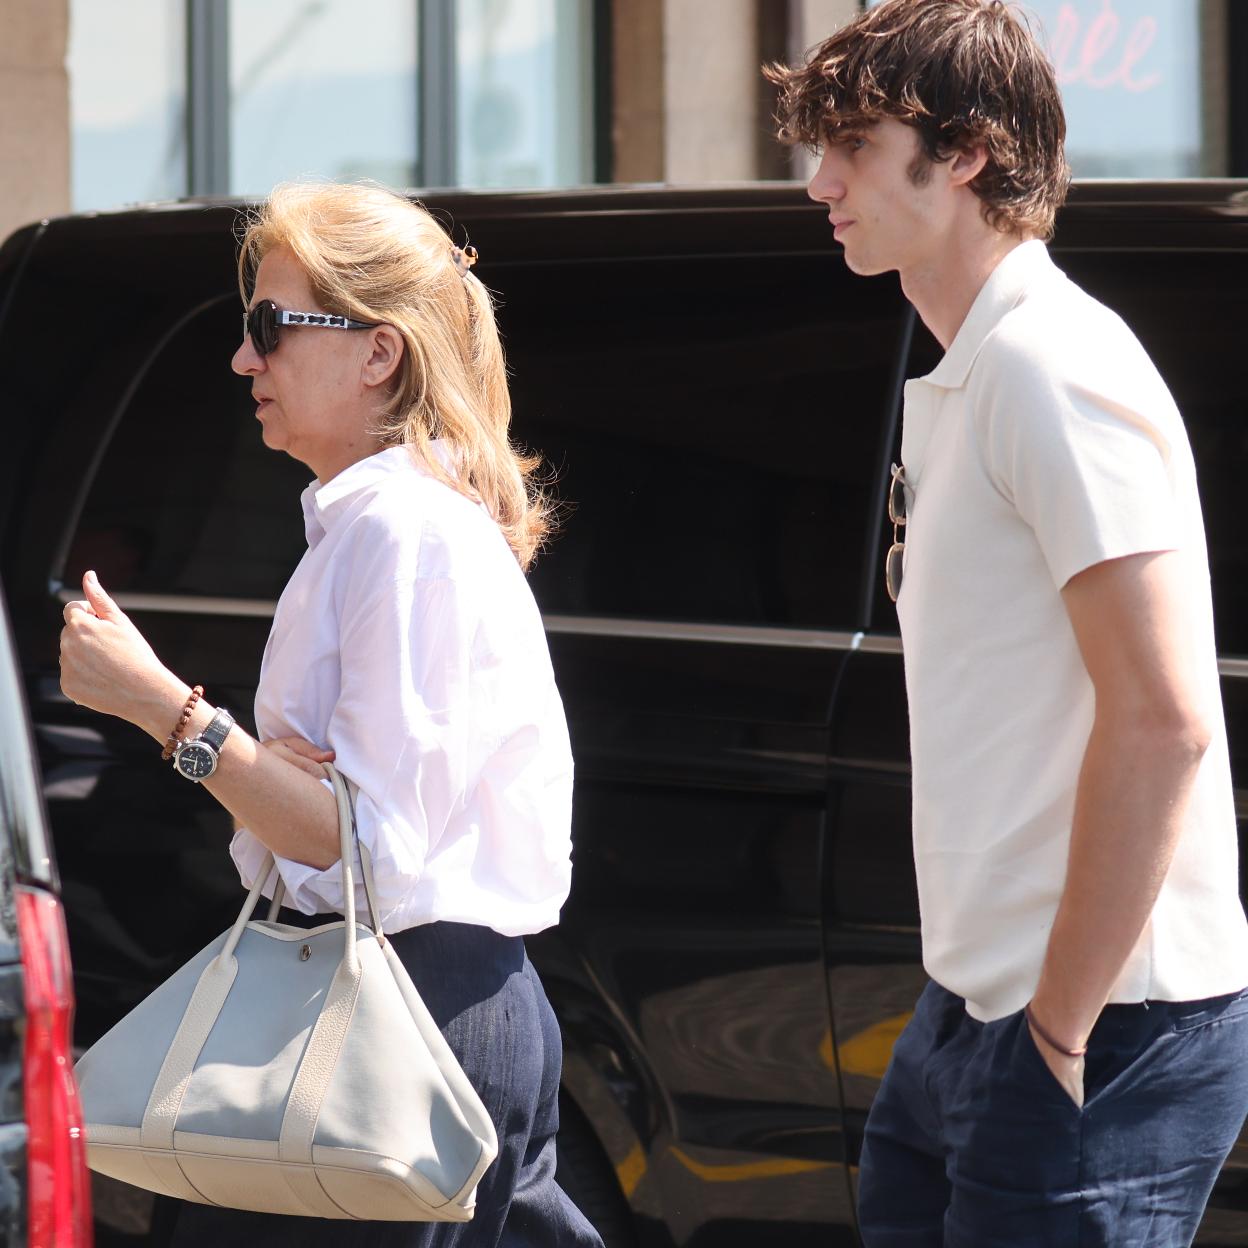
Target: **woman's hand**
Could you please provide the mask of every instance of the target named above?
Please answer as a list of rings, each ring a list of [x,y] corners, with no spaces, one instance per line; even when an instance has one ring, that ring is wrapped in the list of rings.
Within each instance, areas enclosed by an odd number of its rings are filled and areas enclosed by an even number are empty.
[[[266,748],[319,780],[326,777],[321,763],[334,761],[335,754],[334,750],[322,749],[311,742],[296,735],[268,740],[262,743]]]
[[[94,573],[88,570],[83,579],[84,600],[70,601],[63,610],[65,623],[60,640],[61,689],[73,702],[144,726],[152,702],[168,697],[169,689],[178,682],[162,664],[138,629],[103,589]]]

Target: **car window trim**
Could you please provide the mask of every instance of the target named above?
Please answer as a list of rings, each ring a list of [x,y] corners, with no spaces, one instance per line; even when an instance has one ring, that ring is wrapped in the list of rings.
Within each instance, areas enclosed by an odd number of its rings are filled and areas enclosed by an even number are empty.
[[[547,633],[561,635],[611,637],[630,640],[654,640],[752,646],[779,649],[802,649],[901,655],[902,637],[893,633],[705,623],[652,619],[563,614],[543,614],[543,620]],[[278,603],[274,600],[148,593],[117,592],[112,597],[127,612],[272,619]],[[1248,658],[1218,657],[1219,674],[1232,679],[1248,679]],[[54,587],[54,595],[61,606],[79,597],[68,588]]]

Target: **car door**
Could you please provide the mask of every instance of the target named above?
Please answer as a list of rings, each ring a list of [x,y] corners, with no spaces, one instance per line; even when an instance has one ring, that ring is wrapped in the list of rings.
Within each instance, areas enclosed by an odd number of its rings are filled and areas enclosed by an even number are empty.
[[[515,373],[516,435],[550,457],[568,510],[565,529],[533,573],[570,722],[577,764],[575,888],[558,931],[612,1006],[620,1048],[640,1053],[648,1115],[636,1125],[632,1196],[637,1207],[665,1210],[678,1236],[737,1235],[729,1242],[823,1243],[852,1226],[823,968],[820,880],[828,820],[827,793],[834,690],[860,628],[867,531],[904,314],[897,283],[853,284],[816,211],[811,250],[789,250],[745,225],[737,253],[663,254],[584,260],[573,275],[519,266],[497,279],[505,295],[501,317]]]

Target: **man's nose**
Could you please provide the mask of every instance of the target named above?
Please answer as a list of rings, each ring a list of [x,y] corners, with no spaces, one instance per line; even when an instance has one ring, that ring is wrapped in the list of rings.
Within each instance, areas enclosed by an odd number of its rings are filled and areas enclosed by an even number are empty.
[[[818,167],[808,183],[807,190],[808,196],[816,202],[825,203],[843,199],[846,191],[845,181],[838,166],[830,153],[825,152]]]

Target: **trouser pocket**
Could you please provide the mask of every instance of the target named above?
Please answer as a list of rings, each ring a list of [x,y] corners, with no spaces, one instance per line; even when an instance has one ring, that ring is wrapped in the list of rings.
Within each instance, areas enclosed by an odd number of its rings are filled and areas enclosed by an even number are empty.
[[[1016,1077],[1034,1087],[1045,1100],[1064,1110],[1081,1113],[1082,1109],[1052,1071],[1031,1031],[1024,1013],[1020,1011],[1003,1021],[1012,1034],[1013,1064]],[[1088,1088],[1085,1081],[1084,1094],[1086,1104]]]

